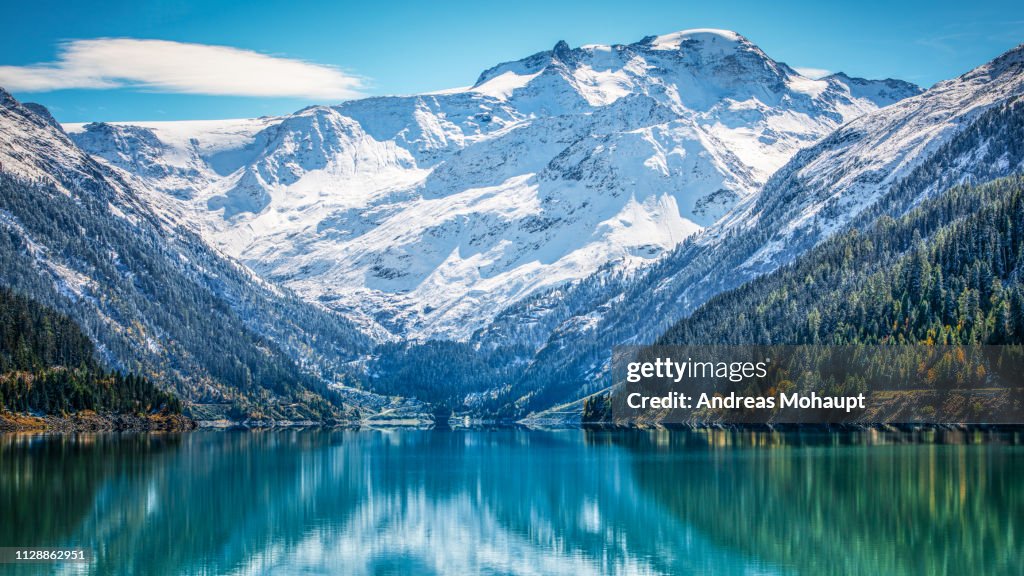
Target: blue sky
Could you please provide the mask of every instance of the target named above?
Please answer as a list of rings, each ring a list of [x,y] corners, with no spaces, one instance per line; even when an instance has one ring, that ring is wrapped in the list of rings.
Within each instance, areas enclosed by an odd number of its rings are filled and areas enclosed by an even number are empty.
[[[11,89],[20,100],[45,103],[60,121],[206,119],[287,113],[312,103],[329,103],[361,95],[408,94],[471,84],[481,71],[500,62],[517,59],[551,47],[562,38],[574,46],[592,43],[630,43],[648,35],[701,27],[732,29],[748,37],[774,58],[796,67],[816,68],[873,78],[895,77],[926,85],[963,73],[1024,41],[1024,1],[928,2],[754,2],[616,1],[556,2],[551,0],[398,2],[188,1],[63,2],[43,0],[19,3],[14,16],[0,20],[0,85]],[[273,70],[277,83],[250,71]],[[195,73],[181,77],[185,67]]]

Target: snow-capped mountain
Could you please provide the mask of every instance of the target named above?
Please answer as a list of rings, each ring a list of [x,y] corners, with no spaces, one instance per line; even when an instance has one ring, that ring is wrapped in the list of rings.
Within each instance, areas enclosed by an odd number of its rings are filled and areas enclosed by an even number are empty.
[[[850,121],[812,147],[799,152],[770,178],[760,193],[743,199],[713,227],[691,238],[665,258],[632,276],[609,272],[591,277],[565,290],[539,295],[505,310],[481,338],[493,342],[527,339],[538,351],[519,390],[511,392],[511,403],[536,407],[573,399],[604,386],[610,347],[621,343],[652,343],[672,325],[715,296],[786,265],[841,229],[869,225],[881,216],[900,216],[924,199],[958,184],[983,182],[1024,171],[1024,150],[1020,147],[1024,111],[1024,51],[1024,44],[957,78],[940,83],[923,93]],[[526,325],[544,327],[545,338],[521,330]],[[786,296],[779,296],[779,306],[787,305]]]
[[[573,49],[561,41],[551,50],[486,70],[472,87],[414,96],[373,98],[302,110],[290,116],[237,121],[67,125],[75,143],[118,170],[161,215],[195,226],[207,240],[269,280],[295,290],[304,297],[344,311],[382,337],[466,339],[504,309],[542,290],[586,277],[611,262],[628,271],[652,262],[738,206],[748,206],[769,177],[792,157],[848,121],[918,93],[919,88],[897,80],[869,81],[837,75],[814,81],[773,60],[741,35],[719,30],[693,30],[646,38],[632,45],[591,45]]]
[[[357,404],[366,416],[389,406],[390,399],[341,387],[346,364],[371,349],[367,337],[338,314],[310,304],[258,278],[250,271],[209,246],[204,240],[172,219],[154,211],[138,194],[134,185],[78,148],[42,106],[20,103],[0,88],[0,285],[68,314],[94,342],[104,365],[142,375],[182,396],[197,418],[258,416],[263,418],[314,419],[344,415],[347,408]]]

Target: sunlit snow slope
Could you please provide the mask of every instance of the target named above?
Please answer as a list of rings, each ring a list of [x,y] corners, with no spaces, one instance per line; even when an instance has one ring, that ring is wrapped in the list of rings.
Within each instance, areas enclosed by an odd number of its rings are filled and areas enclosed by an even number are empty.
[[[715,30],[692,30],[643,39],[632,45],[570,47],[561,41],[554,49],[486,70],[472,87],[416,96],[373,98],[302,110],[289,116],[236,121],[74,125],[65,127],[79,146],[123,171],[158,211],[198,227],[204,237],[264,277],[351,315],[384,336],[467,338],[503,308],[539,290],[584,277],[610,262],[629,267],[652,261],[753,194],[796,153],[856,117],[920,92],[916,86],[897,81],[867,81],[838,75],[814,81],[773,60],[738,33]]]

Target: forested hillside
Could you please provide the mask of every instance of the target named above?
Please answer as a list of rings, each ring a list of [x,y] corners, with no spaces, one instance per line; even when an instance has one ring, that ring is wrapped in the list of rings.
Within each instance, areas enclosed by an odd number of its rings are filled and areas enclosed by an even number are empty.
[[[810,150],[798,153],[792,166],[787,166],[771,179],[758,203],[763,209],[750,228],[732,233],[712,249],[696,240],[684,242],[672,255],[646,270],[640,278],[588,280],[588,290],[599,294],[602,285],[608,285],[606,303],[589,317],[579,317],[576,325],[559,330],[539,353],[523,379],[535,387],[516,386],[512,395],[529,399],[536,407],[572,400],[602,390],[611,384],[606,368],[612,345],[633,343],[644,344],[657,340],[683,318],[681,326],[688,325],[687,315],[697,318],[721,309],[710,303],[748,293],[777,275],[751,281],[750,268],[760,261],[761,247],[774,246],[776,256],[788,254],[804,263],[816,258],[829,243],[814,244],[832,224],[823,215],[845,215],[843,201],[827,202],[813,221],[814,235],[788,237],[778,232],[785,222],[800,221],[805,199],[831,197],[833,189],[827,181],[809,187],[795,176],[807,159],[840,146],[847,140],[844,131],[867,136],[848,125]],[[899,219],[930,198],[938,198],[960,182],[981,183],[1021,173],[1024,166],[1024,105],[1016,94],[1004,101],[978,111],[959,123],[954,137],[930,149],[903,176],[873,192],[879,197],[843,225],[834,227],[830,234],[847,234],[851,230],[871,231],[886,218]],[[722,336],[753,320],[754,310],[737,306],[732,312],[748,314],[742,321],[723,312],[714,312],[729,323],[709,329]],[[874,190],[883,174],[869,169],[858,177],[861,186]],[[936,228],[952,222],[950,214],[937,216],[921,234],[928,242]],[[576,396],[564,396],[579,380],[572,374],[589,374],[587,387],[575,386]],[[903,124],[885,122],[878,129],[882,133],[903,128]],[[987,206],[981,198],[962,208],[971,212]],[[775,301],[775,306],[800,306],[790,297]],[[671,318],[673,322],[652,334],[649,328]],[[864,203],[863,194],[851,193],[849,202]],[[697,292],[725,295],[706,301]],[[573,331],[587,335],[586,339],[572,338]],[[573,288],[567,299],[580,291]],[[702,301],[706,308],[695,306]]]
[[[1003,344],[1024,342],[1024,177],[1014,176],[979,186],[959,186],[936,198],[924,201],[901,218],[883,216],[872,226],[862,231],[855,229],[839,234],[785,268],[714,298],[688,318],[678,323],[659,340],[663,344],[895,344],[918,343],[951,344]]]
[[[250,299],[259,300],[259,294],[243,292],[242,273],[212,259],[205,262],[195,260],[203,255],[200,240],[190,240],[184,230],[178,238],[162,238],[149,227],[111,213],[112,193],[98,181],[85,180],[73,202],[52,185],[29,182],[0,172],[0,262],[4,274],[1,283],[51,306],[64,308],[102,348],[101,358],[114,368],[147,376],[194,403],[224,406],[232,417],[275,415],[280,418],[328,418],[342,409],[342,401],[329,391],[320,380],[296,366],[274,340],[255,334],[237,311]],[[161,245],[171,241],[190,256],[166,253]],[[199,267],[203,264],[220,265],[220,269]],[[270,309],[252,314],[271,314]],[[226,297],[234,298],[235,309]]]
[[[97,356],[104,365],[121,372],[139,374],[183,399],[191,414],[199,418],[328,420],[345,417],[351,404],[331,384],[347,382],[346,365],[369,347],[368,338],[342,317],[265,282],[206,244],[193,228],[170,221],[165,213],[150,209],[126,178],[82,153],[41,107],[24,106],[0,89],[0,284],[70,316],[96,346]]]
[[[181,412],[181,402],[172,395],[159,389],[146,379],[133,374],[125,375],[104,369],[97,359],[92,343],[71,318],[7,289],[0,288],[0,411],[58,414],[88,410],[126,414],[147,413],[157,411],[177,414]]]
[[[667,331],[655,345],[908,345],[1024,344],[1024,176],[1016,175],[976,186],[959,185],[936,197],[924,201],[897,219],[883,214],[871,225],[835,235],[788,266],[715,297]],[[583,405],[583,421],[604,422],[611,417],[607,394],[587,398]]]

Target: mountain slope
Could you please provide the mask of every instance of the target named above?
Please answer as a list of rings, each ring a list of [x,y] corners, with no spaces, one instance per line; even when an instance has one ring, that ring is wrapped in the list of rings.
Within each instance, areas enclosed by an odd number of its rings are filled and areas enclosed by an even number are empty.
[[[782,268],[715,297],[676,324],[655,342],[659,345],[746,345],[753,344],[814,345],[1018,345],[1024,342],[1024,176],[1019,174],[977,186],[961,185],[925,200],[897,219],[885,214],[866,227],[840,232]],[[1024,138],[1024,102],[1010,106],[1007,114],[989,114],[992,123],[1013,134],[1018,144]],[[594,395],[582,402],[583,421],[605,422],[611,419],[609,394]],[[1011,151],[1018,161],[1024,160],[1024,146]],[[995,395],[994,411],[1002,399]]]
[[[509,393],[514,405],[538,409],[594,392],[607,385],[606,371],[611,345],[650,342],[713,296],[781,267],[841,229],[868,226],[880,216],[898,217],[926,198],[964,181],[980,182],[1020,172],[1024,166],[1020,145],[1018,101],[1024,93],[1024,47],[1019,47],[989,63],[923,93],[853,121],[809,149],[800,152],[771,178],[762,192],[737,206],[718,226],[686,242],[665,259],[635,275],[605,273],[562,293],[561,300],[574,304],[551,309],[560,316],[545,321],[554,327],[515,390]],[[527,302],[502,313],[515,325],[515,317],[533,319],[550,311]]]
[[[147,380],[131,374],[127,375],[106,371],[97,360],[93,343],[70,318],[32,300],[0,287],[0,415],[8,411],[26,413],[59,414],[87,410],[125,414],[162,412],[176,414],[181,412],[181,402],[170,394],[160,390]],[[0,416],[0,426],[6,424]]]
[[[198,222],[202,236],[267,279],[350,315],[378,338],[438,338],[467,340],[499,311],[542,290],[584,278],[608,263],[630,270],[651,263],[755,193],[786,160],[849,120],[919,92],[915,86],[893,80],[876,82],[836,76],[814,81],[775,61],[739,34],[715,30],[694,30],[647,38],[629,45],[570,47],[563,42],[548,51],[486,70],[472,87],[419,96],[374,98],[302,110],[288,117],[237,121],[68,126],[76,143],[119,170],[149,204],[179,222]]]
[[[77,148],[41,107],[23,106],[0,90],[0,269],[4,270],[0,282],[70,315],[96,343],[103,362],[118,369],[142,374],[182,395],[198,416],[255,416],[296,419],[339,417],[348,408],[339,393],[327,386],[338,378],[345,364],[367,349],[368,340],[340,317],[309,305],[259,280],[249,271],[209,248],[201,238],[163,215],[153,212],[123,179]]]
[[[900,344],[929,342],[940,345],[1021,343],[1024,336],[1024,180],[1020,175],[977,186],[960,186],[923,202],[901,218],[882,217],[869,227],[837,234],[790,265],[713,299],[673,327],[658,341],[665,344]],[[1024,104],[1017,104],[1014,132],[1024,138]]]

